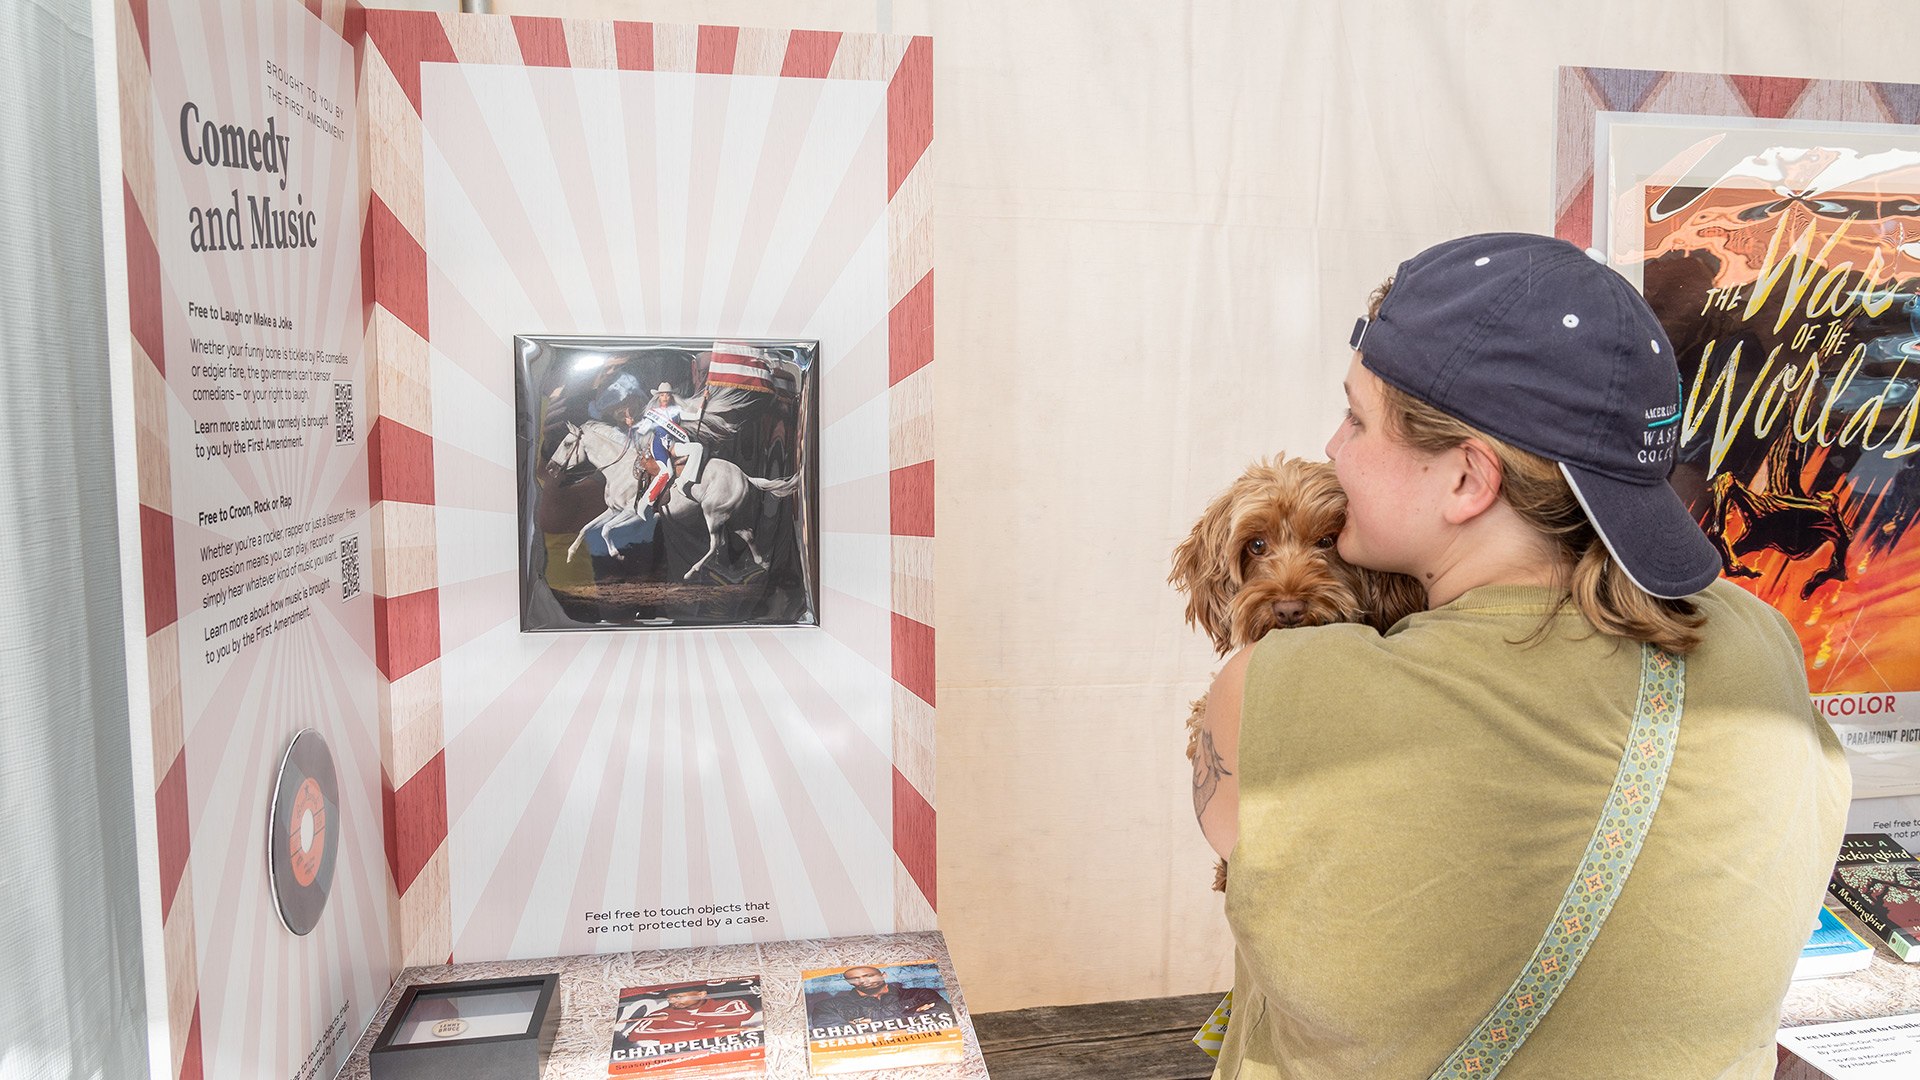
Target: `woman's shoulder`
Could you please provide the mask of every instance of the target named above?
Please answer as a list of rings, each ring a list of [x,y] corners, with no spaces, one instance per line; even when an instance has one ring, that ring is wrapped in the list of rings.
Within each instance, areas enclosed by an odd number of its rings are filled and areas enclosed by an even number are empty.
[[[1366,624],[1350,623],[1332,623],[1319,626],[1300,627],[1270,632],[1247,650],[1257,661],[1277,657],[1320,659],[1349,655],[1358,655],[1380,650],[1396,635],[1384,635]]]
[[[1533,678],[1543,670],[1601,662],[1615,650],[1612,640],[1595,634],[1571,604],[1556,604],[1545,590],[1482,589],[1455,603],[1410,615],[1383,634],[1363,624],[1336,624],[1271,632],[1251,649],[1247,675],[1249,694],[1263,683],[1286,688],[1291,693],[1320,688],[1348,698],[1371,699],[1458,682],[1462,678],[1491,683]]]
[[[1704,641],[1710,644],[1722,644],[1738,648],[1768,645],[1794,654],[1800,651],[1799,640],[1787,618],[1774,607],[1733,582],[1723,578],[1715,580],[1705,589],[1690,598],[1705,616]]]
[[[1278,680],[1297,692],[1321,679],[1347,686],[1385,665],[1394,665],[1396,656],[1412,641],[1399,632],[1386,635],[1364,624],[1338,623],[1312,627],[1301,627],[1271,632],[1242,653],[1245,659],[1245,681],[1250,694],[1263,683]]]
[[[1362,623],[1337,623],[1272,631],[1250,648],[1258,663],[1275,659],[1317,664],[1363,662],[1369,658],[1412,657],[1431,650],[1459,647],[1462,638],[1484,633],[1506,634],[1505,620],[1485,618],[1480,612],[1468,612],[1464,618],[1447,608],[1411,614],[1384,633]]]

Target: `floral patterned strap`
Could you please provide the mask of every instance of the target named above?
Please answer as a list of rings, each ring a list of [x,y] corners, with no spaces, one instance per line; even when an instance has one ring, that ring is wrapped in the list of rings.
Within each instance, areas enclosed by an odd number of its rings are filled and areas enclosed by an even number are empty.
[[[1651,825],[1674,754],[1683,707],[1684,659],[1643,643],[1640,689],[1631,732],[1611,791],[1581,863],[1541,941],[1507,993],[1455,1052],[1432,1075],[1432,1080],[1484,1080],[1499,1073],[1570,980],[1618,898]]]

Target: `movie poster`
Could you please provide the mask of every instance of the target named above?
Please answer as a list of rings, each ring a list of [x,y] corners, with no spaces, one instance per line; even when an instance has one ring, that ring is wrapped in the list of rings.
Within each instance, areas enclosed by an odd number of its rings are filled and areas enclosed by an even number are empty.
[[[1803,644],[1810,689],[1852,750],[1893,753],[1920,739],[1920,626],[1920,531],[1913,528],[1920,505],[1920,303],[1920,138],[1910,126],[1668,118],[1607,128],[1604,197],[1596,200],[1595,237],[1605,237],[1611,262],[1638,281],[1673,342],[1681,372],[1678,464],[1673,479],[1723,558],[1723,574],[1785,613]]]

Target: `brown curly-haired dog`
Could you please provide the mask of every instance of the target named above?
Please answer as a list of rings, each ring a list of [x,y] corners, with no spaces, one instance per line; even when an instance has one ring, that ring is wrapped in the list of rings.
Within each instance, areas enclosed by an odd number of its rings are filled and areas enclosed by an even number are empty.
[[[1335,544],[1345,517],[1346,499],[1331,464],[1281,456],[1255,463],[1209,504],[1186,538],[1175,548],[1169,581],[1187,596],[1186,621],[1207,633],[1220,656],[1257,641],[1272,630],[1339,622],[1362,622],[1382,631],[1426,605],[1425,589],[1412,577],[1365,570],[1342,561]],[[1203,791],[1210,796],[1218,762],[1202,732],[1205,697],[1194,702],[1188,721],[1187,757],[1193,763],[1197,806]],[[1216,866],[1214,889],[1224,891],[1227,866],[1223,859]]]

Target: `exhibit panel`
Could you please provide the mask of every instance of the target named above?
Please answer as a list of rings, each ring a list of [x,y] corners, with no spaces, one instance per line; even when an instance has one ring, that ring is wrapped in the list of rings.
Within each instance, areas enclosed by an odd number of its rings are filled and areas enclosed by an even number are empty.
[[[374,386],[375,506],[385,560],[375,578],[400,945],[408,963],[462,961],[921,929],[933,926],[931,276],[929,42],[867,35],[369,11],[362,67],[371,185],[367,249],[379,365]],[[569,347],[567,374],[521,366],[515,340]]]
[[[115,19],[122,149],[130,373],[114,411],[136,449],[123,532],[141,574],[151,706],[133,717],[137,748],[151,756],[148,898],[161,930],[149,974],[168,1009],[164,1076],[329,1076],[400,964],[931,929],[934,921],[930,146],[930,47],[925,39],[364,11],[344,4],[128,3]]]
[[[198,2],[115,5],[132,399],[115,400],[115,422],[133,427],[138,513],[122,534],[140,550],[148,710],[132,716],[136,746],[151,753],[151,777],[136,779],[136,799],[154,808],[157,887],[162,961],[147,977],[165,983],[168,1076],[330,1076],[391,979],[378,769],[381,731],[375,701],[359,223],[361,211],[354,58],[336,7],[331,24],[300,3]]]
[[[1920,85],[1596,68],[1561,68],[1555,199],[1558,236],[1596,249],[1641,288],[1673,341],[1681,373],[1681,411],[1659,436],[1678,445],[1674,481],[1722,555],[1723,574],[1780,609],[1800,636],[1815,702],[1847,746],[1857,798],[1920,795],[1920,637],[1913,629],[1920,477],[1911,464],[1920,409],[1920,322],[1913,295],[1920,273]]]

